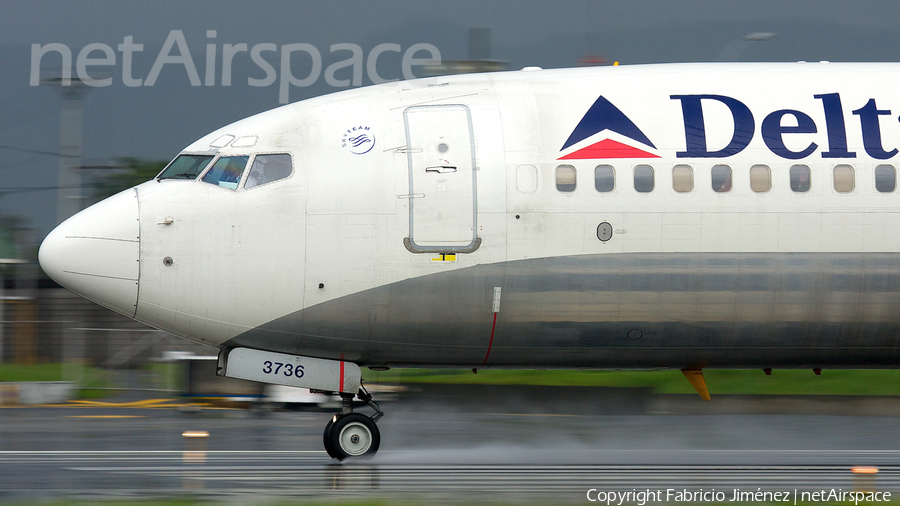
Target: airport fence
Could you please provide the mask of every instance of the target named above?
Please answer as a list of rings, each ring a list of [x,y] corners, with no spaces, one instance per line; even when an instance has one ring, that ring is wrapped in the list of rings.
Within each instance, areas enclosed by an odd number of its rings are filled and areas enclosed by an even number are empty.
[[[96,390],[148,390],[176,392],[180,389],[179,378],[175,377],[170,363],[175,357],[187,355],[214,355],[218,350],[190,342],[125,317],[58,287],[4,290],[0,312],[0,370],[14,371],[15,380],[28,380],[31,375],[38,380],[75,381],[81,388]]]

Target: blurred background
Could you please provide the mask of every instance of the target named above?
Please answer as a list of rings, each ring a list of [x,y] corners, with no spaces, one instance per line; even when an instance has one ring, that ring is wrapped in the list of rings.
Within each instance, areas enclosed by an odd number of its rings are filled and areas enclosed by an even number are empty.
[[[575,1],[480,0],[344,2],[282,1],[107,1],[1,0],[4,23],[0,35],[0,343],[0,381],[50,380],[74,382],[85,395],[103,395],[104,389],[173,392],[184,388],[172,366],[190,355],[213,355],[215,350],[202,348],[128,320],[63,290],[45,277],[35,262],[40,240],[59,222],[92,203],[152,177],[188,143],[221,126],[282,104],[384,80],[403,79],[403,57],[432,60],[411,69],[416,77],[449,73],[596,65],[710,61],[897,61],[900,44],[900,3],[890,1],[766,0],[747,2],[644,0]],[[631,375],[632,384],[690,392],[690,387],[676,371],[674,375]],[[619,383],[616,376],[595,375],[583,380],[542,375],[542,383]],[[285,58],[283,45],[307,44]],[[735,388],[747,388],[743,377],[732,377]],[[419,379],[443,374],[413,372]],[[680,387],[663,387],[670,378]],[[510,382],[514,376],[503,376],[495,381]],[[859,393],[896,393],[882,389]]]

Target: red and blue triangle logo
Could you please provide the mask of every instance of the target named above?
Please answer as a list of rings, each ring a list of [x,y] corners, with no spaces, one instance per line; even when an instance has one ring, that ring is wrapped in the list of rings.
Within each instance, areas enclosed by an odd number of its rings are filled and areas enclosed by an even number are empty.
[[[613,132],[655,150],[656,148],[646,135],[623,113],[604,97],[600,96],[583,117],[564,144],[560,151],[564,151],[572,146],[604,131]],[[611,139],[607,137],[557,159],[562,160],[622,158],[659,158],[659,156],[645,150]]]
[[[562,160],[593,159],[614,158],[659,158],[659,156],[648,152],[611,139],[605,139],[557,159]]]

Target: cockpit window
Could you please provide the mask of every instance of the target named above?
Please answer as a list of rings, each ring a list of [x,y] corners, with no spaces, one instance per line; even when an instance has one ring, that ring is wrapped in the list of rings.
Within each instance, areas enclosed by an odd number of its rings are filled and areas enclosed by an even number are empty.
[[[223,156],[218,159],[210,170],[203,176],[202,181],[208,183],[233,190],[237,189],[250,156]]]
[[[157,179],[195,179],[206,167],[213,158],[213,155],[178,155],[157,177]]]
[[[246,189],[286,178],[292,173],[292,162],[290,154],[261,154],[256,156],[253,163],[244,187]]]

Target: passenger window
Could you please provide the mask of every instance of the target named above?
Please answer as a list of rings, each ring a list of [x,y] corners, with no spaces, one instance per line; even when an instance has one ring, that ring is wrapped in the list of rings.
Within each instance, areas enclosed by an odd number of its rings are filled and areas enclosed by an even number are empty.
[[[179,155],[156,177],[159,179],[195,179],[207,166],[214,156],[212,155]]]
[[[732,169],[727,165],[714,165],[711,170],[711,175],[712,187],[715,192],[729,192],[732,188]]]
[[[613,167],[609,165],[600,165],[595,168],[595,187],[598,192],[605,193],[613,191],[615,187],[615,171]]]
[[[573,166],[567,165],[561,165],[556,168],[556,186],[559,192],[573,192],[576,187],[576,170]]]
[[[673,189],[677,192],[688,192],[692,191],[694,185],[693,178],[693,169],[688,165],[674,165],[672,172]]]
[[[896,188],[896,169],[891,165],[878,165],[875,169],[875,184],[877,192],[888,193],[893,192]]]
[[[637,192],[644,193],[652,192],[654,188],[654,171],[651,165],[638,165],[634,167],[634,187]]]
[[[833,171],[833,178],[834,188],[837,192],[844,193],[852,192],[855,187],[855,180],[854,169],[849,165],[842,164],[834,166]]]
[[[292,162],[290,154],[263,154],[256,155],[246,182],[243,187],[246,189],[261,185],[286,178],[292,173]]]
[[[768,192],[771,188],[771,171],[769,167],[765,165],[755,165],[750,168],[750,186],[752,191],[759,193]]]
[[[223,156],[218,159],[210,170],[203,176],[202,181],[208,183],[233,190],[236,190],[240,181],[249,158],[249,156]]]
[[[795,192],[808,192],[810,188],[810,170],[808,166],[802,165],[795,165],[790,168],[790,181],[791,189]]]

